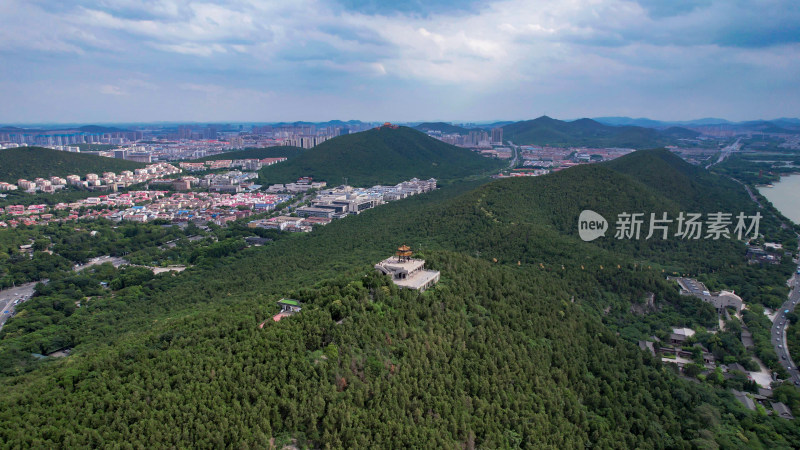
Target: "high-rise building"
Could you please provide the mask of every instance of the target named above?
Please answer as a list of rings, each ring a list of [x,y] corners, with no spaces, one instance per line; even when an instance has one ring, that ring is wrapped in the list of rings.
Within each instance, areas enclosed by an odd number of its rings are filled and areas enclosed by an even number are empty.
[[[500,126],[491,130],[491,143],[501,145],[503,142],[503,130]]]
[[[209,125],[204,128],[203,133],[203,138],[205,139],[212,140],[216,140],[217,138],[217,130],[216,126],[210,125]]]
[[[178,131],[179,139],[183,140],[187,140],[191,139],[192,135],[192,130],[190,126],[186,125],[182,125],[178,127]]]

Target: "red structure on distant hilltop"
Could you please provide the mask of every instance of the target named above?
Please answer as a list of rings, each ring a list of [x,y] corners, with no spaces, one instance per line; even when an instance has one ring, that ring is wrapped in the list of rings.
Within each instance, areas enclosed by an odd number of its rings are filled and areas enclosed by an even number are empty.
[[[389,122],[385,122],[380,128],[382,129],[384,128],[397,129],[400,127],[397,125],[395,125]]]

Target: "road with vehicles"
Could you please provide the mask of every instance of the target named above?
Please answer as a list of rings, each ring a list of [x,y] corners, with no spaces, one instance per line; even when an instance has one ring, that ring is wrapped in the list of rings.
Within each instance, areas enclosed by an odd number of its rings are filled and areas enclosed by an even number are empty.
[[[786,316],[788,313],[793,312],[795,308],[800,301],[800,274],[796,273],[790,281],[792,289],[787,300],[776,313],[771,330],[771,339],[780,363],[790,374],[790,379],[796,386],[800,387],[800,374],[788,350],[786,336],[786,328],[790,323]],[[798,265],[796,272],[800,271],[800,265]]]
[[[742,145],[740,142],[742,138],[739,138],[732,144],[723,148],[720,152],[719,156],[715,162],[709,164],[704,168],[708,169],[714,165],[719,164],[731,155],[731,153],[735,152],[741,149]]]
[[[36,282],[32,282],[4,290],[0,290],[0,328],[1,330],[5,323],[14,313],[16,305],[27,300],[33,295]],[[46,283],[47,279],[42,281]]]
[[[513,169],[516,167],[518,160],[519,150],[517,145],[510,141],[508,141],[513,153],[513,156],[509,164],[509,169]]]

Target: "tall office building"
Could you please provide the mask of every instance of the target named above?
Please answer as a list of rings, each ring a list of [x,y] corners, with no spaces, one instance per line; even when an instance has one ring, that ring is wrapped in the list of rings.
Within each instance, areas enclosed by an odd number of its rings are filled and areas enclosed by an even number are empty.
[[[191,139],[192,135],[192,130],[190,126],[186,125],[182,125],[178,127],[178,129],[179,139],[183,140],[187,140]]]
[[[217,130],[216,126],[210,125],[209,125],[204,128],[203,133],[203,138],[209,140],[216,140],[217,138]]]
[[[503,130],[500,126],[491,130],[491,143],[501,145],[503,142]]]

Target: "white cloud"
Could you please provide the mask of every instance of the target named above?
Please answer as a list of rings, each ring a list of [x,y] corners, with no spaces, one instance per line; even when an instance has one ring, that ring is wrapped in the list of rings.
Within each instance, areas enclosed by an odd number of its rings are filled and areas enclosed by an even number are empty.
[[[105,97],[128,93],[156,100],[173,88],[176,102],[198,93],[219,100],[227,94],[241,102],[256,104],[276,92],[290,96],[318,95],[326,89],[337,93],[341,103],[369,105],[377,96],[363,93],[398,91],[397,101],[410,101],[406,89],[421,92],[416,101],[438,108],[465,108],[485,97],[509,106],[517,114],[525,114],[519,99],[532,103],[545,101],[578,105],[591,96],[597,108],[609,106],[609,98],[665,98],[716,90],[728,82],[725,73],[737,72],[742,87],[729,95],[739,96],[742,105],[755,100],[744,91],[764,91],[757,83],[799,93],[798,40],[792,35],[800,10],[787,1],[773,0],[760,17],[754,17],[747,2],[700,1],[699,6],[657,9],[629,0],[500,0],[458,13],[409,14],[395,11],[374,15],[345,9],[331,0],[266,1],[258,0],[78,0],[66,7],[37,0],[5,0],[0,3],[0,64],[8,69],[0,78],[0,93],[9,92],[8,80],[26,71],[41,79],[58,75],[67,83],[90,82]],[[421,106],[408,104],[408,115]]]
[[[122,90],[119,86],[111,85],[101,85],[99,88],[100,93],[107,95],[113,95],[117,96],[124,95],[128,95],[128,93]]]

